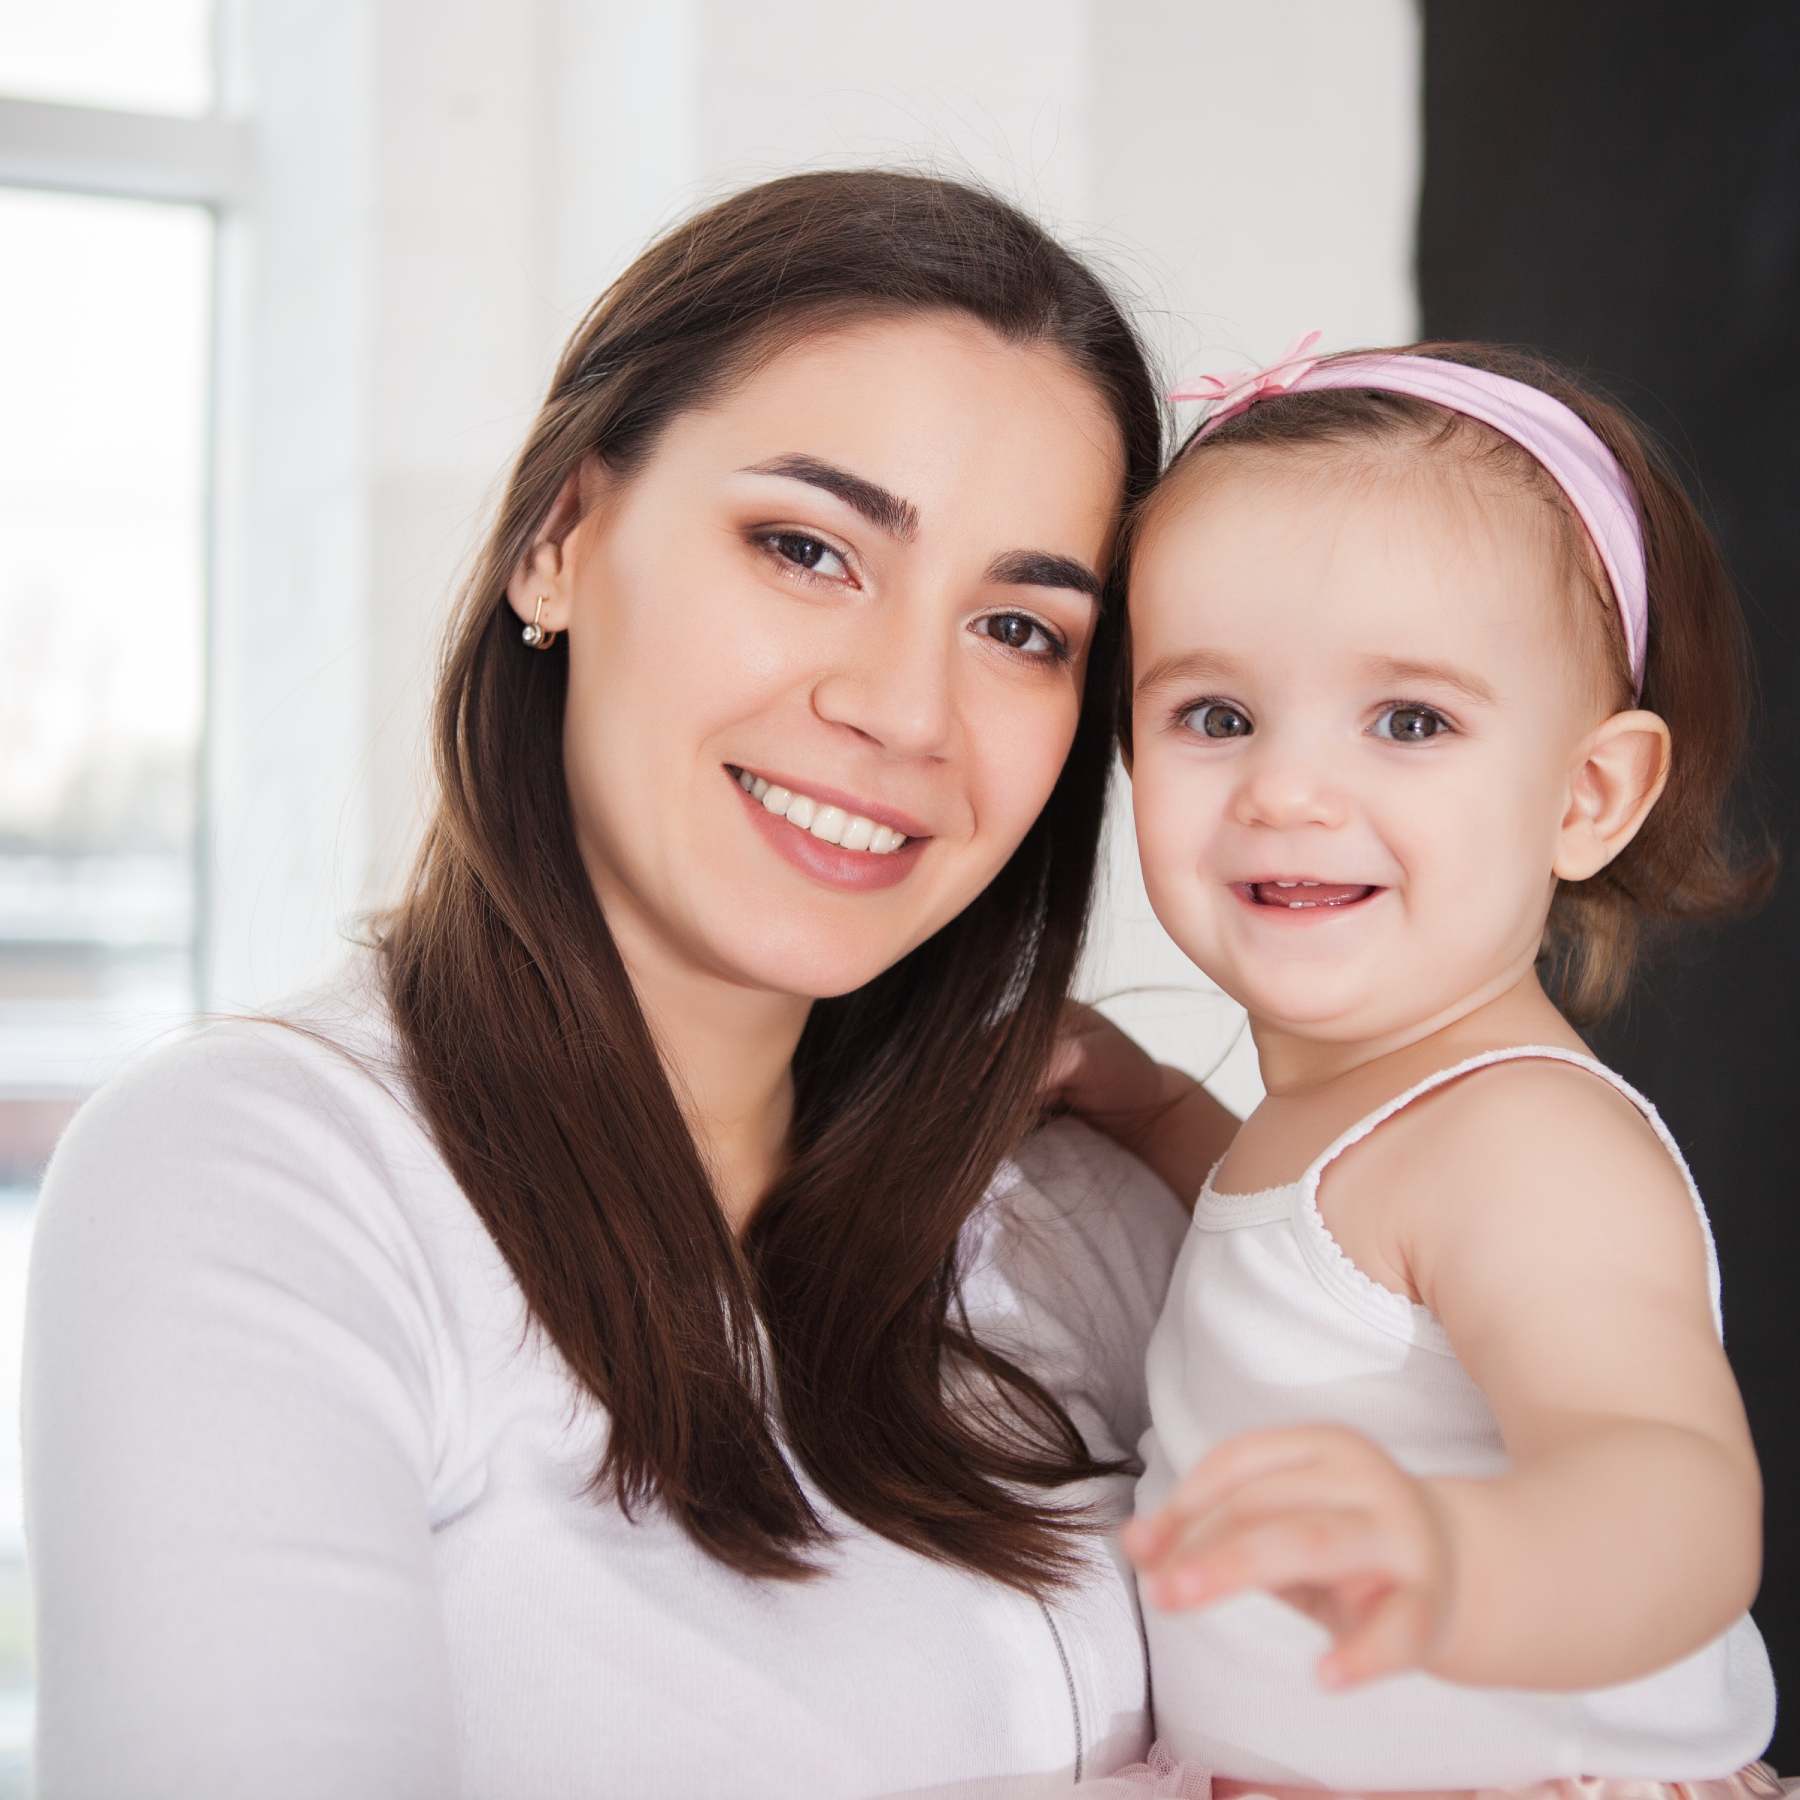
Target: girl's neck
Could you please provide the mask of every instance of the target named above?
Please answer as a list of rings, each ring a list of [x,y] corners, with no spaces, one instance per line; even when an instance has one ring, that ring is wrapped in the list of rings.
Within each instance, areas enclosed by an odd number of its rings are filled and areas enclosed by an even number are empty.
[[[1271,1099],[1307,1098],[1344,1084],[1379,1088],[1391,1081],[1401,1085],[1485,1050],[1529,1043],[1583,1050],[1587,1047],[1544,992],[1533,967],[1508,973],[1448,1009],[1376,1038],[1341,1040],[1310,1037],[1253,1018],[1251,1023],[1266,1091]]]

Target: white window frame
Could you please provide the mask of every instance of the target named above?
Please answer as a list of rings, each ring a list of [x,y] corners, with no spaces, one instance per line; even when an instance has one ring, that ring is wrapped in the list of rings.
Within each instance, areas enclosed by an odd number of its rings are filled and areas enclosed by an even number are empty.
[[[207,414],[203,579],[203,644],[209,645],[217,582],[216,459],[222,317],[219,275],[226,219],[247,200],[251,183],[252,140],[246,122],[223,116],[179,117],[101,105],[47,101],[0,94],[0,187],[134,201],[198,205],[214,214],[212,301],[209,324]],[[205,832],[210,814],[205,771],[210,740],[210,668],[202,682],[200,793],[196,794],[195,1002],[203,1007],[210,916]]]
[[[211,647],[213,622],[219,598],[219,457],[221,406],[233,398],[221,378],[226,345],[243,330],[243,320],[224,305],[228,226],[251,200],[255,151],[247,122],[218,112],[203,117],[173,117],[100,104],[63,103],[0,94],[0,187],[133,201],[197,205],[212,212],[215,226],[208,358],[204,541],[202,568],[207,668],[202,682],[201,771],[197,800],[195,954],[196,1004],[206,1005],[206,953],[214,917],[207,874],[213,732]]]
[[[355,0],[325,0],[301,19],[271,0],[219,0],[214,24],[216,95],[211,114],[189,117],[0,95],[0,185],[206,207],[214,217],[205,535],[205,659],[198,828],[196,1002],[200,1011],[256,1008],[310,980],[339,953],[344,918],[367,900],[371,879],[365,794],[368,635],[366,413],[370,377],[365,311],[369,223],[357,210],[370,153],[367,94],[353,91],[337,119],[320,113],[317,82],[344,70],[353,84],[368,66],[372,15]],[[252,55],[256,33],[265,39],[260,72]]]

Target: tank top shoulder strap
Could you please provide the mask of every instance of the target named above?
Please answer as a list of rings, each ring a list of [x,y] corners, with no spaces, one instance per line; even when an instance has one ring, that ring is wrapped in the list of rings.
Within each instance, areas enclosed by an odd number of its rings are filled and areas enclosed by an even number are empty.
[[[1631,1103],[1647,1121],[1678,1170],[1700,1223],[1706,1254],[1709,1293],[1716,1327],[1722,1332],[1719,1272],[1716,1250],[1706,1210],[1684,1156],[1652,1103],[1618,1074],[1590,1055],[1558,1046],[1524,1045],[1485,1051],[1429,1075],[1356,1122],[1334,1139],[1306,1170],[1300,1181],[1305,1193],[1314,1194],[1325,1170],[1345,1151],[1371,1134],[1376,1128],[1421,1097],[1483,1067],[1520,1060],[1546,1060],[1566,1063],[1601,1079]]]

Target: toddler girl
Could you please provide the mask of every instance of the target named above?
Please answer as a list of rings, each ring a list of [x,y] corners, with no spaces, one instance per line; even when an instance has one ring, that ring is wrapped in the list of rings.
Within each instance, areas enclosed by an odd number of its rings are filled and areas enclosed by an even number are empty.
[[[1766,887],[1770,870],[1735,866],[1721,816],[1746,716],[1741,626],[1713,541],[1660,458],[1624,414],[1532,359],[1461,344],[1312,359],[1304,342],[1281,365],[1184,395],[1214,404],[1145,508],[1131,546],[1130,760],[1142,871],[1159,918],[1190,959],[1249,1012],[1267,1094],[1205,1180],[1148,1363],[1151,1427],[1128,1547],[1144,1591],[1160,1749],[1134,1792],[1462,1791],[1561,1783],[1696,1784],[1737,1796],[1781,1792],[1757,1757],[1773,1729],[1771,1668],[1746,1609],[1759,1581],[1761,1487],[1741,1403],[1720,1344],[1716,1256],[1686,1164],[1650,1103],[1592,1057],[1574,1027],[1620,998],[1645,923],[1735,911]],[[1184,1141],[1179,1109],[1164,1122],[1163,1167]]]

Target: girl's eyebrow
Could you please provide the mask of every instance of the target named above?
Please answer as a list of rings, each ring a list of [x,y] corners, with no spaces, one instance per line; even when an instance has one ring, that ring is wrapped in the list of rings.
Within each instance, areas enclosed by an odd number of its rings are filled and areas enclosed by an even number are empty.
[[[1376,679],[1385,683],[1432,683],[1451,688],[1476,704],[1491,705],[1497,704],[1497,697],[1491,686],[1472,673],[1446,663],[1379,657],[1363,658],[1363,665]]]
[[[1170,654],[1158,659],[1134,682],[1133,693],[1138,695],[1157,687],[1192,681],[1231,680],[1239,676],[1242,666],[1237,660],[1220,652],[1202,649]]]

